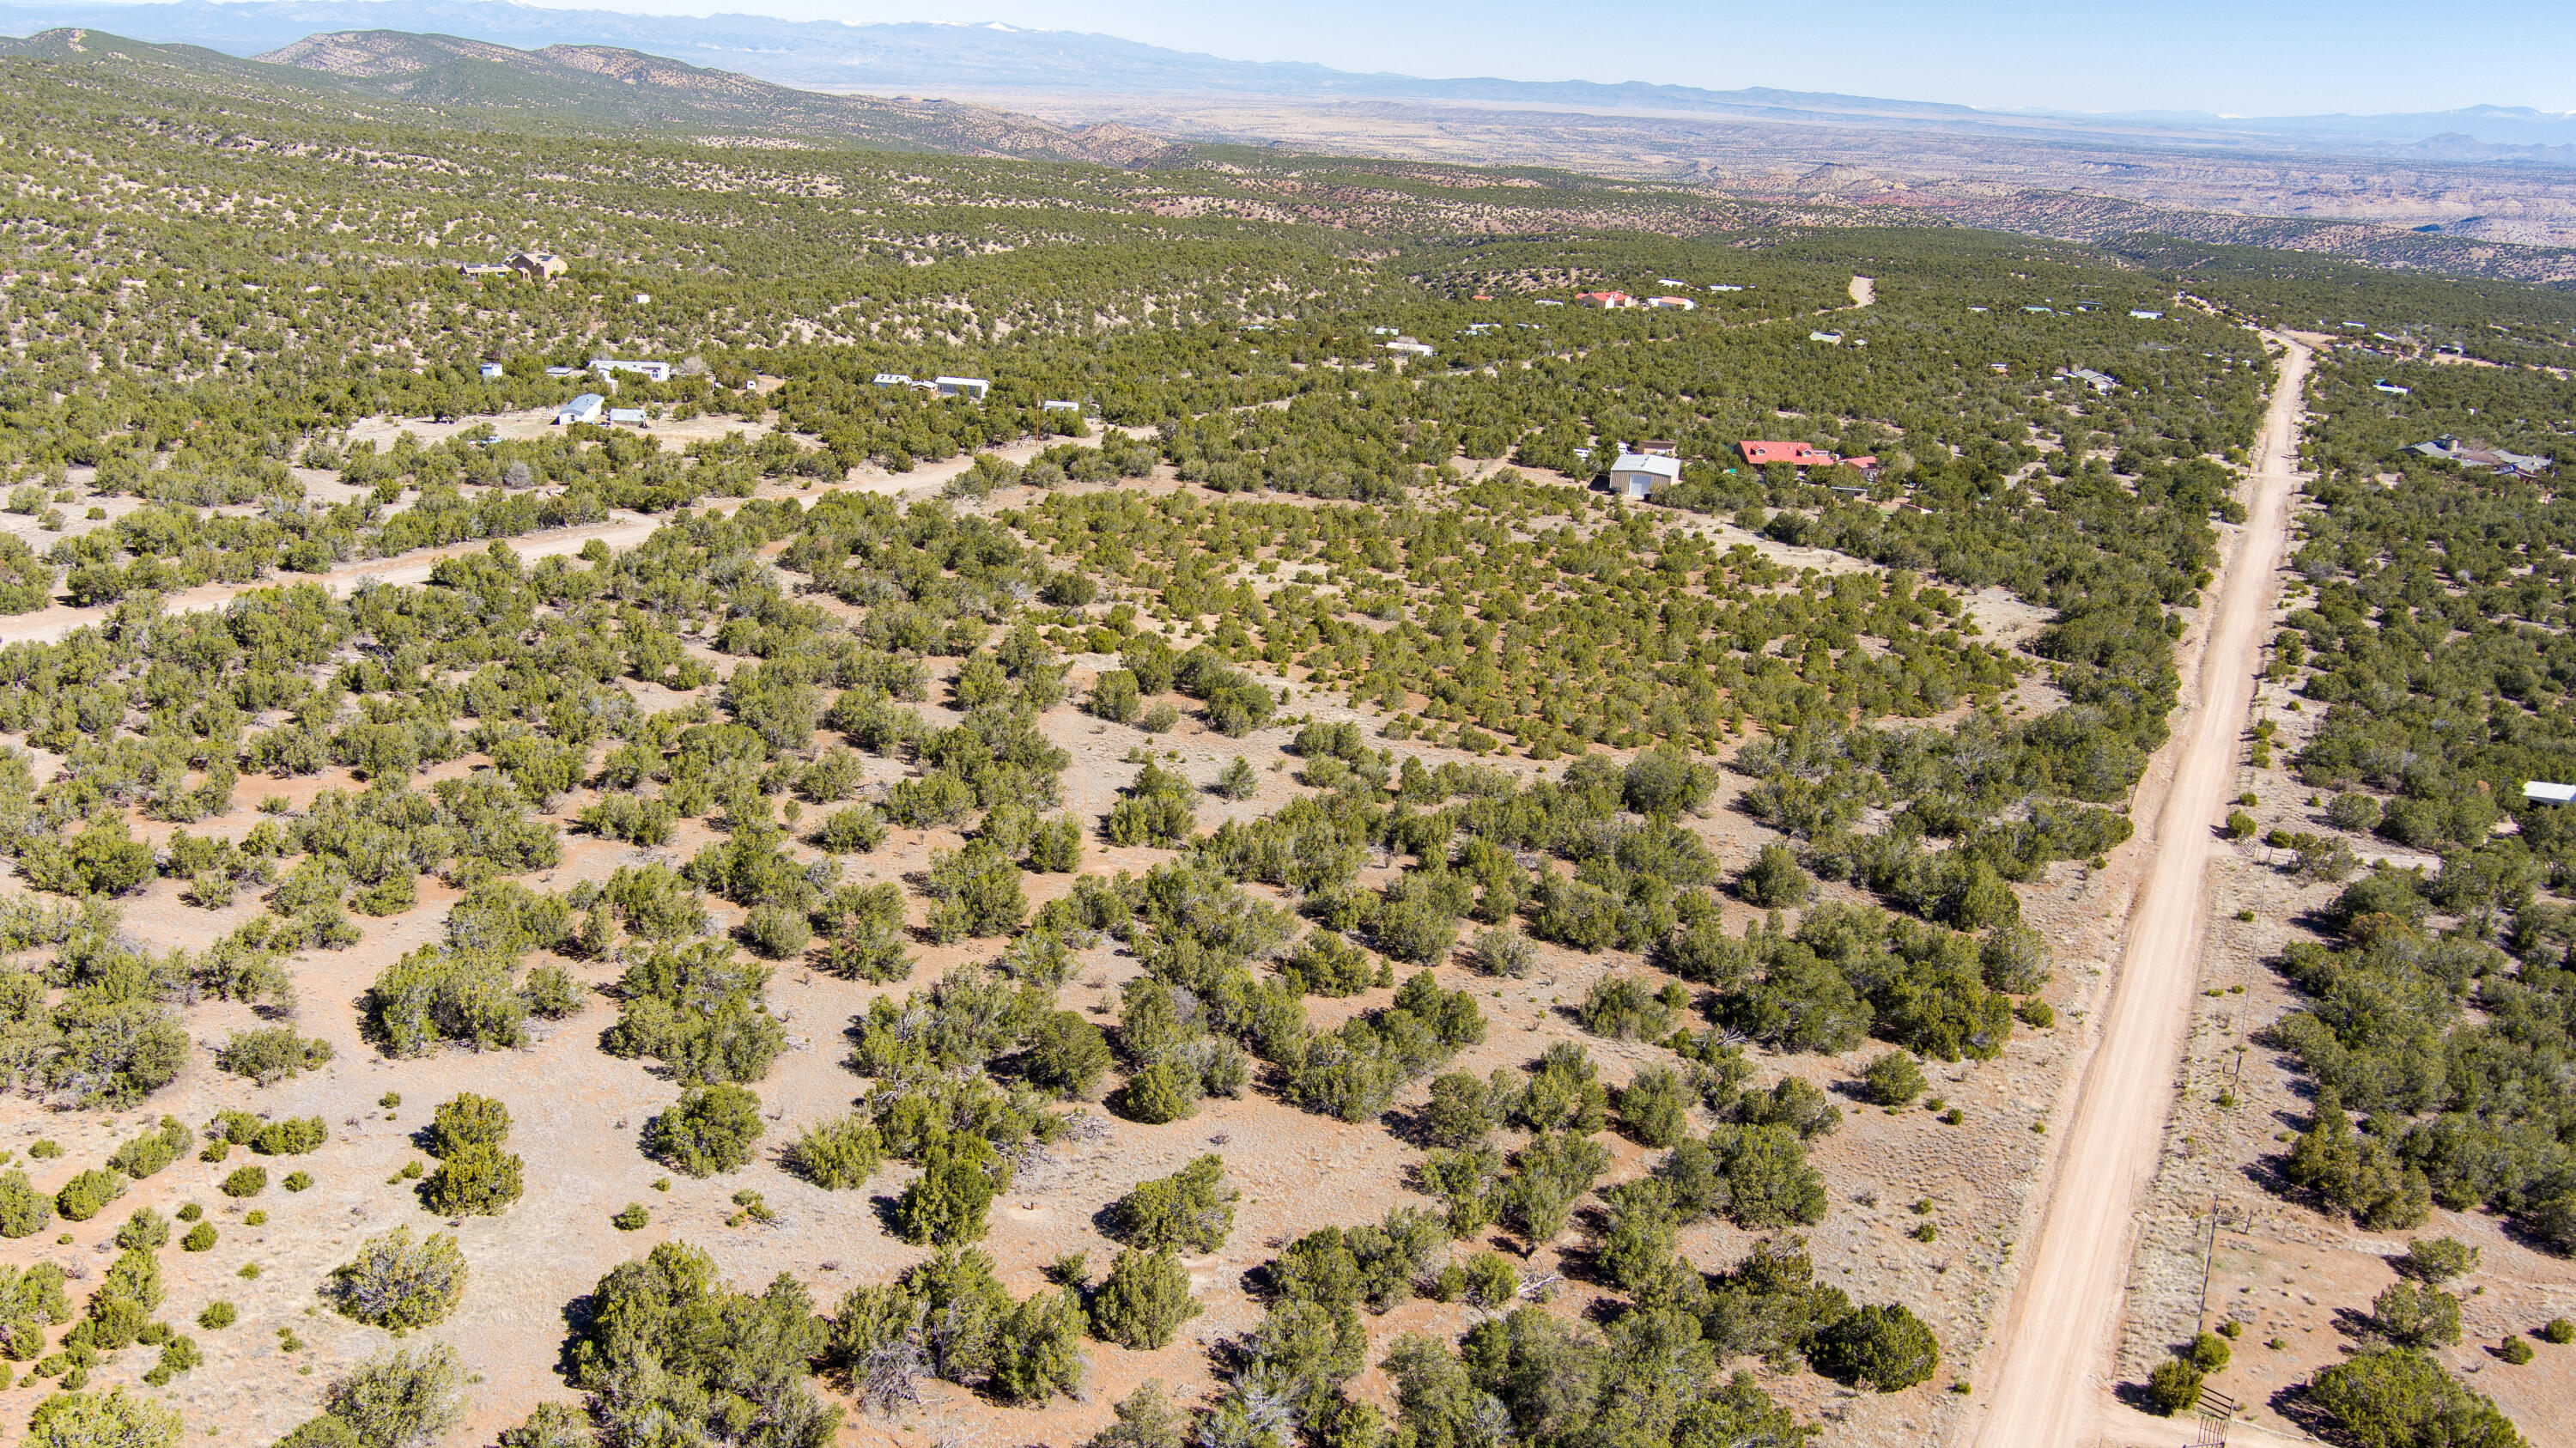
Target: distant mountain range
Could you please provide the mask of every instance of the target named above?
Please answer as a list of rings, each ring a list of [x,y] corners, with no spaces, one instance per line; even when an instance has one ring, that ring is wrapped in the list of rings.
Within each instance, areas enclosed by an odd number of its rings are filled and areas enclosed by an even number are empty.
[[[404,102],[418,121],[449,126],[489,125],[537,131],[630,131],[724,140],[781,141],[1126,165],[1166,152],[1169,143],[1116,125],[1069,127],[982,105],[816,93],[606,45],[557,45],[531,52],[477,40],[389,31],[340,32],[309,35],[248,60],[196,45],[157,45],[94,29],[64,27],[23,39],[0,38],[0,56],[115,69],[147,81],[198,94],[226,90],[249,97]]]
[[[524,49],[553,46],[620,47],[794,87],[930,96],[1029,92],[1341,99],[1726,117],[1749,122],[2111,139],[2150,145],[2352,150],[2407,154],[2427,142],[2439,158],[2576,164],[2576,117],[2498,105],[2430,113],[2251,118],[2172,112],[2108,115],[1982,110],[1962,106],[1759,88],[1723,91],[1664,85],[1457,79],[1350,73],[1304,63],[1234,61],[1101,35],[984,25],[913,23],[854,25],[742,15],[691,17],[541,8],[495,0],[165,0],[138,4],[0,4],[0,30],[23,34],[64,26],[91,27],[152,42],[196,45],[241,57],[273,52],[318,33],[376,30],[430,32]]]

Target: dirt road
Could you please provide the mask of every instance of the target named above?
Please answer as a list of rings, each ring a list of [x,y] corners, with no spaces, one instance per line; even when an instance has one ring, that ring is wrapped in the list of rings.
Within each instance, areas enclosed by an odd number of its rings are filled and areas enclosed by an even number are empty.
[[[2069,1448],[2100,1443],[2119,1415],[2120,1443],[2162,1438],[2169,1425],[2127,1413],[2110,1396],[2109,1369],[2122,1316],[2136,1228],[2134,1214],[2153,1176],[2200,969],[2207,915],[2203,887],[2216,828],[2232,792],[2277,571],[2286,549],[2287,505],[2294,488],[2301,404],[2311,353],[2295,340],[2278,338],[2288,349],[2249,479],[2248,523],[2224,565],[2197,660],[2169,751],[2177,751],[2162,800],[2136,802],[2152,831],[2129,848],[2144,851],[2145,876],[2128,916],[2125,947],[2089,1060],[2051,1123],[2060,1151],[2029,1248],[2028,1266],[1991,1351],[1974,1379],[1979,1409],[1963,1420],[1961,1438],[1977,1448]]]

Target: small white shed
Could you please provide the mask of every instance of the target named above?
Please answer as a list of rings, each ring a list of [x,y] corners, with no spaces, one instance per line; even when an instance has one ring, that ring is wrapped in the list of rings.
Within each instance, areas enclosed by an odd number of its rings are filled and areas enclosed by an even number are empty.
[[[1642,500],[1649,498],[1655,489],[1677,483],[1681,473],[1680,460],[1670,456],[1623,452],[1614,462],[1610,472],[1611,490],[1614,496],[1625,499]]]

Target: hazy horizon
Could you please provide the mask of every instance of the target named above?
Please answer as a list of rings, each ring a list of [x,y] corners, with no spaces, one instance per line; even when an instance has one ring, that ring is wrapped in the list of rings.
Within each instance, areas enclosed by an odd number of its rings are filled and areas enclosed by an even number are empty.
[[[2086,112],[2193,111],[2243,117],[2438,111],[2484,104],[2576,112],[2576,74],[2563,67],[2516,67],[2497,58],[2576,54],[2576,7],[2548,8],[2519,0],[2454,11],[2368,0],[2233,4],[2186,0],[2141,12],[2006,0],[1963,13],[1887,0],[1831,0],[1793,16],[1751,6],[1626,0],[1579,17],[1525,0],[1396,8],[1350,0],[1300,0],[1264,7],[1206,7],[1159,0],[620,0],[512,0],[538,8],[697,16],[740,14],[861,24],[919,21],[1092,33],[1233,60],[1309,62],[1348,71],[1540,81],[1645,82],[1720,90],[1762,86],[1970,105]]]

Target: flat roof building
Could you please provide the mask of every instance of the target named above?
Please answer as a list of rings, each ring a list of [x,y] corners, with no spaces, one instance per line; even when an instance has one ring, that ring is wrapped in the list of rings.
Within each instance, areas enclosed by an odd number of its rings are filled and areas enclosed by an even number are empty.
[[[1669,455],[1630,453],[1621,453],[1610,469],[1611,492],[1617,497],[1634,500],[1648,499],[1656,488],[1669,486],[1680,481],[1681,465],[1678,459]]]

